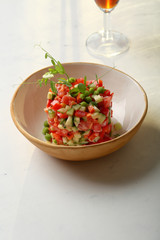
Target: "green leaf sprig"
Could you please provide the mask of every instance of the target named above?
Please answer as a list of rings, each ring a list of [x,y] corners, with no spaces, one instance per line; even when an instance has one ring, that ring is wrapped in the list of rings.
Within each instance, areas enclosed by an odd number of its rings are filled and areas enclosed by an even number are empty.
[[[50,58],[53,66],[53,68],[49,68],[47,72],[43,75],[43,78],[38,80],[38,83],[41,88],[43,84],[47,85],[49,81],[50,83],[50,85],[53,92],[57,94],[57,90],[55,86],[56,83],[52,80],[51,80],[56,74],[65,75],[67,79],[63,78],[58,78],[58,82],[59,84],[63,84],[69,87],[73,86],[69,82],[69,77],[64,68],[60,62],[60,61],[55,60],[51,54],[39,45],[38,45],[45,53],[45,59]]]
[[[60,61],[55,60],[51,54],[42,47],[40,46],[42,45],[36,45],[39,46],[45,53],[45,59],[50,58],[53,68],[49,68],[47,72],[43,75],[42,79],[40,79],[39,78],[38,83],[41,88],[43,84],[46,85],[50,82],[50,86],[52,91],[56,94],[57,94],[57,90],[55,84],[56,84],[52,79],[56,74],[65,75],[66,78],[62,77],[58,78],[58,82],[56,83],[66,85],[68,88],[69,86],[69,92],[71,96],[75,97],[80,93],[81,93],[81,97],[82,99],[90,95],[89,91],[87,91],[86,80],[87,82],[87,78],[88,77],[84,76],[84,83],[79,83],[78,85],[71,89],[72,85],[72,84],[75,80],[75,78],[69,77],[64,68],[60,62]],[[98,82],[98,79],[100,79],[107,73],[113,69],[116,67],[114,67],[109,70],[109,71],[105,72],[102,76],[98,77],[96,73],[96,77],[95,82],[99,83]],[[87,86],[90,87],[90,85]]]

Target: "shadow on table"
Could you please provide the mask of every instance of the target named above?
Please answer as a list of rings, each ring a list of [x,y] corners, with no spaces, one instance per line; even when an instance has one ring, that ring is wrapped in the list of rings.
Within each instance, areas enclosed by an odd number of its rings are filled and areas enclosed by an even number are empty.
[[[114,153],[102,158],[90,161],[80,162],[72,162],[57,160],[56,161],[57,164],[63,165],[69,173],[73,176],[82,178],[86,181],[90,181],[101,184],[128,184],[141,178],[148,174],[156,167],[158,166],[160,158],[159,144],[160,140],[160,132],[152,126],[149,126],[144,124],[139,131],[129,143],[121,149]]]

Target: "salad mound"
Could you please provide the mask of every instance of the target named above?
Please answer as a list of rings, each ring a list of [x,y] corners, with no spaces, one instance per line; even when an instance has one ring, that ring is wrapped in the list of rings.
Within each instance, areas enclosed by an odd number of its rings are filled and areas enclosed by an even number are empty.
[[[53,144],[74,146],[77,145],[85,145],[98,143],[110,140],[112,139],[112,125],[111,121],[112,113],[112,100],[113,94],[109,90],[105,88],[101,79],[91,80],[86,80],[86,77],[77,79],[73,78],[68,78],[67,80],[61,79],[52,87],[49,90],[47,97],[47,102],[46,107],[44,110],[47,115],[47,119],[44,123],[43,134],[45,135],[45,139]]]

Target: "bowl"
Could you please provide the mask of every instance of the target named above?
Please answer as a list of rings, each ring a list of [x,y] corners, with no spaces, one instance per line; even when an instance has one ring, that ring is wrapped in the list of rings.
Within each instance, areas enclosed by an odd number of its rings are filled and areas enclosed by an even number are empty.
[[[148,106],[147,96],[145,92],[138,82],[128,75],[116,69],[101,64],[91,63],[76,62],[72,63],[64,63],[63,65],[68,75],[77,78],[87,76],[87,79],[95,79],[96,74],[101,77],[106,88],[113,92],[114,92],[112,110],[113,108],[113,121],[118,121],[122,126],[123,131],[120,136],[109,141],[92,145],[78,146],[72,146],[54,145],[44,141],[44,137],[42,134],[43,123],[46,119],[46,114],[44,111],[46,104],[46,98],[49,86],[40,87],[33,83],[37,82],[37,80],[42,78],[43,74],[47,71],[49,67],[39,70],[31,75],[19,86],[14,95],[11,104],[11,116],[18,130],[34,145],[46,153],[57,158],[66,160],[79,161],[89,160],[101,157],[111,153],[121,148],[134,136],[140,127],[146,115]],[[55,76],[55,81],[57,81],[58,75]]]

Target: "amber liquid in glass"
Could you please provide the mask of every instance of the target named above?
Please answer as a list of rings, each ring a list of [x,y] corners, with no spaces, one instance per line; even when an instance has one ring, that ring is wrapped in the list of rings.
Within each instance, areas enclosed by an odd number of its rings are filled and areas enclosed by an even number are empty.
[[[119,0],[95,0],[96,3],[100,8],[108,10],[109,9],[113,9],[117,4]]]

